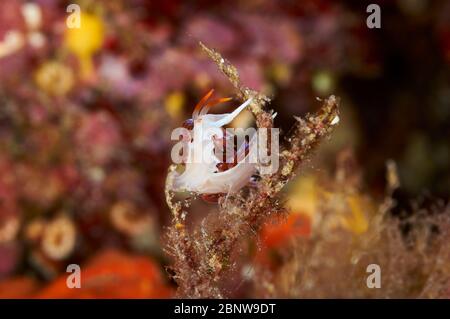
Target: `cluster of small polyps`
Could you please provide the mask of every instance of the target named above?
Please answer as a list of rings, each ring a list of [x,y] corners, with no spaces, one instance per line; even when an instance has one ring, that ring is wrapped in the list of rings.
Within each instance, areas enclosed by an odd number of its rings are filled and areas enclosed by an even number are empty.
[[[172,139],[182,138],[172,149],[172,159],[175,163],[185,165],[184,173],[173,171],[174,177],[173,191],[189,191],[206,195],[203,199],[217,199],[217,194],[230,194],[236,192],[249,183],[254,174],[273,174],[278,168],[279,143],[278,139],[279,135],[278,129],[273,128],[269,129],[263,128],[257,130],[253,128],[242,129],[224,128],[246,108],[251,103],[252,98],[248,99],[231,113],[225,114],[206,114],[213,105],[230,100],[226,98],[219,99],[208,102],[213,92],[213,89],[203,97],[194,110],[192,119],[188,119],[183,123],[183,127],[175,129],[172,134]]]

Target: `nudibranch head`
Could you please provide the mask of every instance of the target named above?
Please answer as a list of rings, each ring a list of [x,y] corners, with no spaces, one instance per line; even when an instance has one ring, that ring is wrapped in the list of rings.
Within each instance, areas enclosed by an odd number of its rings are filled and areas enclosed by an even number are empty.
[[[210,100],[214,90],[210,90],[199,102],[194,109],[192,118],[185,121],[182,126],[190,132],[190,139],[187,143],[187,156],[184,164],[185,170],[181,173],[173,172],[173,191],[188,191],[207,196],[209,198],[218,198],[214,195],[235,193],[247,184],[256,171],[256,164],[246,160],[250,152],[255,148],[255,135],[240,145],[235,144],[235,136],[223,127],[228,124],[235,118],[250,104],[252,99],[248,99],[231,113],[221,114],[208,114],[209,109],[214,105],[231,100],[230,98],[221,98],[214,100]],[[200,153],[202,157],[200,161],[196,160],[195,156]],[[217,149],[221,149],[222,153],[217,156]]]

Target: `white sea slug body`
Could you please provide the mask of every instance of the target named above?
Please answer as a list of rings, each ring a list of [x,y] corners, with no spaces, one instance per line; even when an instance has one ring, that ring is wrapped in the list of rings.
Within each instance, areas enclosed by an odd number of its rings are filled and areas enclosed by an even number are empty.
[[[216,104],[230,100],[229,97],[208,102],[213,90],[212,90],[196,105],[192,118],[184,122],[183,126],[190,130],[192,139],[188,142],[185,169],[181,174],[174,172],[173,187],[174,191],[189,191],[204,195],[225,194],[235,193],[248,183],[252,175],[256,173],[256,164],[248,160],[249,155],[255,148],[256,135],[252,137],[249,143],[242,143],[238,149],[234,150],[234,135],[229,134],[223,127],[228,124],[250,104],[251,99],[246,101],[232,112],[227,114],[207,114],[210,107]],[[217,147],[226,149],[226,158],[217,155]]]

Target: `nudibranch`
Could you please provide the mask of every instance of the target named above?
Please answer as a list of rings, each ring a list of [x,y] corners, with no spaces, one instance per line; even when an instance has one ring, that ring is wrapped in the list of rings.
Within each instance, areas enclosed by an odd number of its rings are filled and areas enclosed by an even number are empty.
[[[248,160],[249,154],[255,150],[256,135],[243,142],[238,146],[236,142],[236,136],[224,127],[240,114],[251,102],[251,97],[229,114],[208,114],[209,109],[214,105],[231,100],[230,98],[222,98],[209,101],[214,91],[210,90],[199,102],[194,109],[192,117],[183,123],[183,127],[191,132],[187,145],[184,163],[184,171],[180,173],[173,171],[172,187],[174,191],[187,191],[200,194],[205,201],[215,201],[222,195],[235,193],[250,182],[251,178],[256,172],[256,164]],[[195,160],[196,152],[201,154],[201,161]],[[221,148],[221,152],[216,151]]]

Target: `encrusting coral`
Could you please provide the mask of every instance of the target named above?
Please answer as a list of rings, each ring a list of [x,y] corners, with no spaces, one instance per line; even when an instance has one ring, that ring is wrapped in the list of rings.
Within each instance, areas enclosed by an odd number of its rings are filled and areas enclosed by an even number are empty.
[[[267,219],[271,216],[285,212],[277,195],[281,190],[295,175],[296,170],[318,144],[322,140],[328,135],[339,119],[338,110],[338,98],[331,96],[323,101],[323,107],[314,115],[307,115],[305,119],[297,118],[297,122],[286,140],[286,146],[280,150],[279,161],[279,169],[273,174],[262,175],[254,187],[245,188],[235,195],[231,195],[220,199],[218,204],[220,213],[211,213],[200,223],[191,230],[186,227],[186,217],[193,197],[178,201],[174,199],[173,176],[172,172],[177,168],[174,164],[170,168],[165,190],[167,203],[173,214],[173,224],[169,229],[167,235],[167,251],[173,258],[173,277],[178,285],[177,295],[191,298],[208,297],[225,297],[229,295],[226,285],[228,278],[232,278],[238,267],[234,260],[238,252],[243,249],[243,239],[256,234]],[[264,110],[271,100],[267,97],[242,85],[236,68],[215,51],[200,43],[201,47],[216,64],[222,73],[226,76],[237,91],[239,99],[243,101],[251,100],[249,107],[255,117],[257,128],[273,128],[273,112]]]

